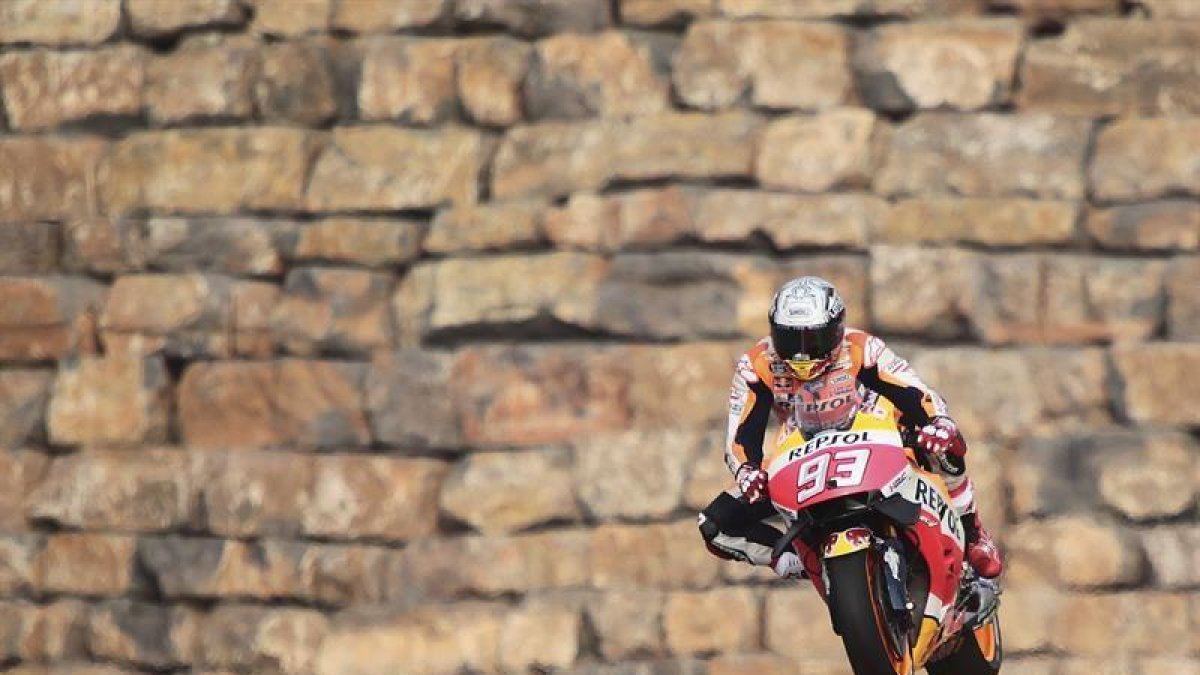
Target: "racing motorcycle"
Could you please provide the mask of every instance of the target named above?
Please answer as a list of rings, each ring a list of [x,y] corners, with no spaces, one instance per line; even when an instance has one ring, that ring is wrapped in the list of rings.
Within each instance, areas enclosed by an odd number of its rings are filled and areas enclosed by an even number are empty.
[[[881,397],[858,411],[850,428],[823,432],[807,438],[797,431],[782,439],[768,465],[768,492],[773,505],[790,526],[774,550],[776,557],[791,546],[804,563],[805,573],[826,602],[834,631],[841,637],[855,675],[911,675],[923,666],[932,675],[994,675],[1000,671],[1003,655],[998,609],[1000,589],[996,581],[979,577],[964,559],[964,530],[941,477],[932,471],[932,463],[895,424],[894,408]]]

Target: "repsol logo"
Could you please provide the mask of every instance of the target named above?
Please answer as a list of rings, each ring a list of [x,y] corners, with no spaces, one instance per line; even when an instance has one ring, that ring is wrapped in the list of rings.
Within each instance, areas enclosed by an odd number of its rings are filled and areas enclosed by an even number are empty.
[[[959,539],[963,538],[960,521],[955,512],[951,511],[952,506],[945,501],[938,490],[923,480],[918,480],[915,489],[915,500],[929,507],[937,515],[938,519],[947,525],[954,536]]]
[[[804,403],[798,407],[804,412],[815,413],[836,410],[850,403],[852,398],[852,394],[847,394],[837,397],[816,402]]]
[[[788,456],[789,460],[795,459],[831,446],[847,446],[868,443],[872,441],[868,431],[860,431],[858,432],[847,432],[824,434],[808,441],[802,446],[791,451]]]

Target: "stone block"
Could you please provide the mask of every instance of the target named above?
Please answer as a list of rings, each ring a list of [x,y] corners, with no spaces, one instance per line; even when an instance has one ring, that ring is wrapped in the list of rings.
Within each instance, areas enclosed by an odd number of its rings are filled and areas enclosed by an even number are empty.
[[[84,136],[58,138],[8,135],[0,139],[0,224],[45,219],[54,220],[95,215],[98,211],[97,177],[108,143],[97,138]]]
[[[690,654],[747,651],[757,646],[762,627],[762,601],[752,589],[731,587],[705,591],[675,592],[667,596],[663,613],[665,639],[668,649],[674,654]]]
[[[0,6],[0,43],[8,44],[25,42],[54,45],[95,45],[103,42],[118,31],[121,20],[121,0],[83,0],[65,5],[37,0],[13,0]]]
[[[107,288],[100,284],[82,278],[52,277],[0,277],[0,361],[43,361],[64,357],[71,351],[77,338],[73,327],[81,316],[93,314],[103,305]]]
[[[226,38],[220,35],[204,35],[186,40],[179,48],[169,54],[148,59],[145,90],[146,106],[150,117],[158,123],[171,124],[206,118],[233,119],[248,119],[254,112],[254,79],[261,61],[258,45],[251,39],[239,37]]]
[[[1008,103],[1012,93],[1018,55],[1023,47],[1023,30],[1018,21],[1011,19],[956,19],[952,20],[890,24],[870,31],[856,48],[855,63],[861,96],[870,107],[891,111],[910,111],[916,109],[937,109],[978,110]]]
[[[655,70],[649,46],[635,44],[627,34],[613,31],[593,35],[563,34],[550,37],[537,43],[531,67],[524,83],[524,108],[532,119],[604,117],[609,116],[621,117],[665,112],[668,108],[669,82]]]
[[[1166,280],[1167,296],[1168,333],[1173,340],[1200,340],[1200,294],[1195,293],[1195,289],[1200,287],[1200,256],[1183,256],[1176,259],[1169,264]]]
[[[24,600],[7,600],[0,603],[0,656],[8,660],[25,660],[32,675],[53,672],[58,673],[91,672],[95,671],[72,671],[43,664],[83,658],[87,655],[87,626],[90,610],[88,605],[76,599],[65,599],[38,605]],[[9,670],[20,671],[21,665]]]
[[[340,3],[330,0],[254,0],[253,32],[262,35],[293,37],[316,33],[327,32],[330,27],[334,7]]]
[[[1177,525],[1149,528],[1141,532],[1141,541],[1155,585],[1167,589],[1196,587],[1200,582],[1200,530],[1193,525]]]
[[[1177,425],[1195,425],[1200,422],[1200,408],[1177,404],[1200,395],[1200,380],[1189,376],[1194,367],[1200,366],[1200,343],[1168,343],[1117,345],[1112,350],[1113,363],[1120,383],[1118,405],[1128,419],[1140,424]]]
[[[392,340],[393,330],[390,303],[393,278],[390,273],[350,269],[301,267],[288,272],[280,301],[271,316],[271,327],[277,341],[290,353],[309,355],[319,353],[358,354],[387,346]]]
[[[1139,655],[1182,655],[1188,652],[1190,632],[1187,619],[1189,603],[1188,595],[1157,592],[1125,593],[1099,595],[1072,595],[1065,597],[1055,621],[1056,630],[1051,631],[1051,647],[1082,656],[1111,657],[1112,653]]]
[[[1088,171],[1089,186],[1094,198],[1104,201],[1143,201],[1154,198],[1200,194],[1200,174],[1194,169],[1200,151],[1200,119],[1174,117],[1170,118],[1147,118],[1118,120],[1102,128],[1096,143],[1095,153]]]
[[[134,117],[140,114],[143,103],[144,51],[134,47],[114,47],[91,51],[60,52],[47,50],[15,51],[0,57],[0,90],[10,126],[20,130],[45,129],[68,123],[108,116]]]
[[[119,356],[73,358],[63,363],[57,374],[47,413],[48,438],[58,445],[130,445],[165,441],[167,436],[170,376],[162,359]]]
[[[311,536],[340,539],[372,539],[400,541],[435,534],[438,522],[438,493],[443,492],[443,501],[453,486],[452,479],[447,480],[448,464],[428,459],[340,455],[318,457],[315,462],[312,498],[301,515],[305,533]],[[485,500],[501,491],[501,485],[488,490],[479,498]]]
[[[451,392],[452,355],[444,353],[406,348],[395,352],[377,354],[368,371],[366,385],[366,400],[373,438],[378,442],[397,447],[460,447],[462,435],[460,415]]]
[[[326,45],[310,41],[299,41],[267,45],[261,52],[260,70],[253,86],[254,100],[260,115],[267,120],[276,120],[308,126],[321,125],[334,118],[338,112],[336,85],[332,61]]]
[[[1191,510],[1200,489],[1192,470],[1193,456],[1197,449],[1196,444],[1181,436],[1169,435],[1145,436],[1139,452],[1110,457],[1099,464],[1098,485],[1099,493],[1105,504],[1127,518],[1136,521],[1152,520],[1179,516]]]
[[[419,257],[427,229],[421,222],[381,218],[330,217],[304,225],[297,230],[295,245],[289,256],[299,262],[328,262],[375,267],[387,267],[407,264]]]
[[[28,495],[43,478],[49,461],[48,456],[29,450],[11,450],[0,453],[0,529],[9,533],[21,532],[27,529],[25,518],[25,506]]]
[[[1103,14],[1118,14],[1120,9],[1119,2],[1115,0],[986,0],[986,6],[990,8],[1014,12],[1029,20],[1061,20],[1078,15]]]
[[[133,537],[90,533],[61,533],[48,536],[35,564],[36,589],[43,593],[58,593],[82,595],[121,595],[129,591],[133,582],[133,576],[135,541]]]
[[[889,209],[882,228],[877,232],[878,242],[893,244],[928,244],[952,242],[981,245],[991,247],[1029,246],[1067,244],[1074,240],[1079,207],[1072,202],[1017,199],[931,197],[900,200]]]
[[[184,30],[205,27],[221,27],[241,25],[245,20],[245,14],[240,0],[179,0],[165,5],[159,0],[125,0],[125,10],[129,18],[132,31],[135,35],[153,37],[173,34]]]
[[[949,402],[953,415],[969,442],[976,438],[1007,438],[1022,435],[1038,421],[1040,409],[1038,400],[1030,396],[1012,397],[1009,392],[1023,389],[1033,378],[1022,355],[1014,351],[991,351],[974,348],[950,347],[921,352],[912,357],[911,365],[927,384],[939,392]]]
[[[795,671],[795,664],[792,659],[769,654],[750,653],[721,655],[709,661],[709,675],[792,675]],[[817,670],[826,664],[806,660],[805,675],[827,672],[824,670]],[[834,667],[827,671],[831,674],[839,671]]]
[[[608,524],[600,526],[591,531],[592,537],[591,546],[592,586],[602,590],[627,588],[686,589],[703,589],[712,586],[717,578],[721,561],[704,548],[694,516],[679,521],[641,525]]]
[[[28,518],[74,528],[110,530],[157,531],[194,525],[197,512],[187,455],[177,450],[150,449],[135,451],[86,451],[55,458],[46,470],[44,479],[29,493],[24,511]]]
[[[358,93],[358,108],[363,118],[369,120],[390,120],[425,125],[445,120],[455,112],[457,98],[455,73],[457,42],[449,39],[395,38],[376,38],[365,43],[363,49],[361,82]]]
[[[696,191],[676,186],[663,189],[635,190],[609,196],[602,196],[590,193],[576,193],[569,198],[565,206],[547,210],[543,215],[541,227],[545,236],[558,248],[609,251],[635,247],[641,248],[673,243],[697,231],[694,218]]]
[[[713,116],[691,113],[666,113],[622,119],[609,119],[570,123],[554,121],[512,128],[508,131],[497,153],[492,174],[492,193],[497,199],[524,196],[557,196],[581,190],[597,189],[615,180],[646,180],[672,177],[693,178],[749,177],[753,174],[754,152],[761,124],[758,118],[742,113],[732,112]]]
[[[765,235],[776,248],[787,250],[799,248],[826,247],[863,248],[870,234],[885,217],[886,204],[876,197],[862,194],[797,195],[744,190],[714,189],[698,195],[694,203],[694,235],[703,241],[715,243],[740,243],[757,234]]]
[[[1099,348],[1064,347],[1028,350],[1023,352],[1031,378],[1037,381],[1035,391],[1043,423],[1068,429],[1082,425],[1100,426],[1111,422],[1110,375],[1106,351]],[[1052,371],[1059,374],[1054,378],[1041,378],[1036,375]]]
[[[908,18],[950,15],[974,12],[977,4],[972,0],[872,0],[865,2],[858,0],[716,0],[720,15],[742,18],[756,17],[782,19],[857,17],[901,17]]]
[[[452,259],[435,263],[432,308],[428,321],[428,331],[446,330],[481,324],[521,323],[547,317],[566,324],[589,327],[598,322],[596,293],[609,268],[608,262],[597,256],[578,253],[561,252],[544,255],[499,257],[480,259]]]
[[[991,113],[973,114],[931,113],[921,115],[893,128],[888,155],[876,178],[875,190],[894,196],[951,194],[972,197],[1033,197],[1055,199],[1073,199],[1084,193],[1083,177],[1080,171],[1088,141],[1090,122],[1083,119],[1058,118],[1043,114],[1002,115]]]
[[[161,669],[186,666],[192,661],[195,642],[201,619],[197,613],[179,606],[168,606],[127,599],[120,599],[103,602],[91,610],[88,628],[88,650],[93,657],[135,664],[145,667]]]
[[[576,444],[574,448],[574,469],[575,491],[590,514],[597,519],[664,517],[674,512],[681,506],[685,475],[689,463],[701,439],[698,434],[682,432],[627,432],[619,434],[593,436]]]
[[[186,370],[179,385],[179,411],[183,441],[188,445],[198,447],[243,446],[256,447],[287,445],[306,447],[361,447],[370,444],[371,436],[364,410],[363,389],[367,364],[312,361],[286,359],[268,362],[195,363]]]
[[[697,342],[681,345],[632,347],[621,358],[629,378],[627,398],[633,421],[614,428],[652,429],[656,430],[679,429],[687,430],[724,428],[727,411],[721,402],[727,401],[730,380],[739,355],[752,345],[745,343],[710,342]]]
[[[622,24],[644,27],[655,27],[665,25],[685,24],[696,20],[709,18],[716,13],[717,0],[620,0],[619,13]]]
[[[0,594],[6,597],[27,595],[32,593],[36,584],[35,570],[40,551],[45,545],[44,535],[9,533],[0,538]]]
[[[390,675],[397,664],[402,663],[415,672],[450,673],[462,670],[498,671],[505,612],[503,606],[494,603],[465,602],[449,605],[424,605],[398,615],[338,621],[331,627],[318,653],[315,670],[318,675]]]
[[[606,0],[456,0],[453,16],[461,23],[468,25],[498,25],[523,37],[543,36],[558,33],[585,33],[598,31],[608,27],[612,21],[610,5]]]
[[[462,107],[471,120],[485,126],[504,127],[517,123],[524,116],[521,91],[529,66],[529,62],[533,49],[526,43],[506,37],[495,37],[459,41],[457,46],[455,79],[457,96]]]
[[[515,531],[546,522],[578,519],[579,513],[573,488],[569,454],[565,452],[532,450],[526,451],[471,454],[449,474],[441,491],[439,503],[443,511],[485,534],[495,534]]]
[[[314,458],[296,453],[214,450],[193,454],[192,472],[198,502],[204,506],[200,514],[205,530],[224,536],[239,537],[265,535],[292,536],[301,532],[305,510],[311,504],[315,487]]]
[[[451,405],[459,419],[461,438],[469,444],[477,446],[545,444],[569,440],[588,434],[625,428],[634,409],[628,401],[629,372],[625,366],[627,356],[618,351],[591,348],[519,346],[470,348],[459,351],[450,370],[450,382],[473,382],[472,388],[456,398]]]
[[[1105,248],[1121,250],[1174,250],[1193,251],[1200,250],[1200,207],[1191,202],[1180,200],[1167,200],[1156,202],[1116,206],[1112,208],[1090,211],[1085,225],[1092,238]]]
[[[43,222],[11,223],[0,228],[0,274],[11,275],[52,273],[60,267],[60,259],[62,252],[62,229],[57,223]]]
[[[1195,19],[1200,18],[1200,9],[1188,0],[1143,0],[1140,7],[1149,12],[1154,19],[1168,19],[1172,18],[1185,19]]]
[[[223,605],[213,610],[205,619],[197,635],[197,662],[205,667],[278,673],[282,675],[300,675],[313,672],[320,646],[329,630],[329,621],[319,612],[310,609]]]
[[[839,661],[845,667],[845,650],[839,637],[833,632],[828,619],[828,610],[820,596],[810,584],[805,584],[767,592],[764,609],[764,645],[769,652],[793,659],[801,659],[819,661]]]
[[[386,0],[356,0],[352,2],[338,0],[333,4],[331,23],[333,28],[362,33],[393,32],[399,29],[427,27],[442,18],[450,4],[449,0],[412,0],[402,3],[397,3]]]
[[[441,210],[435,215],[423,244],[423,249],[430,253],[445,254],[530,247],[542,242],[542,214],[549,207],[540,201],[521,200],[517,201],[464,206]]]
[[[1006,579],[1002,602],[1004,609],[1002,624],[1004,647],[1008,655],[1045,650],[1049,645],[1050,637],[1055,629],[1054,621],[1062,599],[1061,591],[1050,584],[1022,582],[1011,579]],[[1003,620],[1016,615],[1020,620]]]
[[[719,337],[737,334],[737,312],[740,298],[738,285],[729,270],[736,261],[728,256],[682,252],[667,252],[659,254],[623,254],[614,258],[608,274],[597,290],[595,324],[599,329],[612,334],[657,338],[700,337]]]
[[[26,444],[44,441],[46,437],[45,425],[46,411],[55,374],[48,370],[0,370],[0,447],[18,447]]]
[[[790,116],[773,120],[764,131],[755,171],[756,177],[765,188],[806,192],[822,192],[837,188],[868,188],[881,156],[886,128],[870,110],[843,108],[827,111],[814,116]]]
[[[136,267],[136,261],[129,260],[126,251],[128,238],[136,234],[140,222],[96,216],[69,220],[61,228],[61,267],[64,271],[109,274],[128,271]]]
[[[910,334],[920,333],[945,337],[961,336],[964,331],[968,307],[968,290],[978,256],[962,249],[929,248],[916,246],[875,246],[870,249],[871,324],[875,329]]]
[[[143,209],[158,209],[184,213],[206,213],[225,214],[244,209],[294,209],[299,206],[316,138],[303,130],[278,127],[261,127],[252,129],[201,129],[141,132],[128,136],[117,144],[101,177],[106,207],[114,214]]]
[[[753,20],[740,21],[715,20],[698,22],[691,25],[674,60],[674,87],[681,101],[689,107],[711,110],[728,107],[745,97],[758,107],[813,110],[829,108],[845,103],[853,87],[849,64],[848,37],[841,27],[830,24]]]
[[[477,196],[477,181],[483,160],[483,142],[478,132],[454,128],[439,130],[414,130],[370,126],[335,129],[329,146],[319,156],[308,183],[307,198],[309,208],[316,210],[335,209],[357,210],[418,208],[475,203]]]
[[[508,612],[501,628],[499,647],[499,663],[506,672],[528,672],[532,670],[570,670],[581,651],[580,638],[582,619],[579,609],[571,607],[571,603],[547,598],[528,601],[519,607]]]
[[[1195,44],[1200,38],[1200,26],[1180,21],[1135,21],[1113,18],[1073,21],[1059,39],[1033,42],[1024,56],[1018,105],[1026,109],[1041,109],[1069,115],[1174,116],[1200,113],[1200,67],[1191,56]],[[1111,1],[1100,4],[1116,5]]]
[[[660,656],[664,654],[663,611],[666,594],[660,591],[641,589],[622,590],[618,589],[597,596],[586,605],[586,617],[596,632],[601,655],[608,661],[619,661],[633,657]]]
[[[130,259],[142,266],[157,270],[183,272],[198,270],[248,276],[274,276],[282,273],[284,254],[296,228],[293,222],[252,218],[154,217],[145,221],[140,232],[128,246]]]
[[[1052,561],[1053,580],[1061,586],[1076,588],[1099,588],[1130,585],[1139,581],[1143,574],[1143,556],[1139,540],[1132,531],[1083,516],[1070,516],[1043,523],[1029,523],[1017,526],[1007,539],[1014,563],[1022,554],[1022,547],[1028,540],[1045,536]]]

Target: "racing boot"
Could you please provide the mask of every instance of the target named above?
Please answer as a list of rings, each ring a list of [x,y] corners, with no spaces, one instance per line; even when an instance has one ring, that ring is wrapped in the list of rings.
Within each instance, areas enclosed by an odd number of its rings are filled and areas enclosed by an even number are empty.
[[[966,557],[968,562],[981,577],[988,578],[996,578],[1002,573],[1003,565],[999,551],[991,536],[982,525],[977,512],[972,512],[963,515],[962,519],[966,543]]]

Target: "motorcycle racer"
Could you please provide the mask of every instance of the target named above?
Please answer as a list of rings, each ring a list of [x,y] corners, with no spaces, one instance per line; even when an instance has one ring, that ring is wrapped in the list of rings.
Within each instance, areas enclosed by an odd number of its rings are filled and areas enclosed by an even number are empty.
[[[972,481],[966,474],[965,455],[968,449],[942,398],[920,380],[912,368],[878,337],[844,325],[845,305],[834,287],[822,278],[807,276],[788,281],[775,294],[769,313],[771,332],[738,359],[730,396],[725,461],[734,478],[734,486],[720,493],[699,515],[699,528],[708,549],[718,557],[769,566],[782,577],[798,577],[804,566],[794,552],[788,551],[773,560],[773,548],[781,533],[765,521],[776,514],[766,495],[767,476],[763,445],[772,409],[781,425],[780,438],[798,429],[806,436],[825,430],[848,427],[860,409],[872,409],[874,397],[885,396],[898,412],[898,426],[915,434],[916,444],[928,454],[946,483],[965,530],[967,560],[982,577],[996,577],[1003,571],[999,552],[976,512]]]

